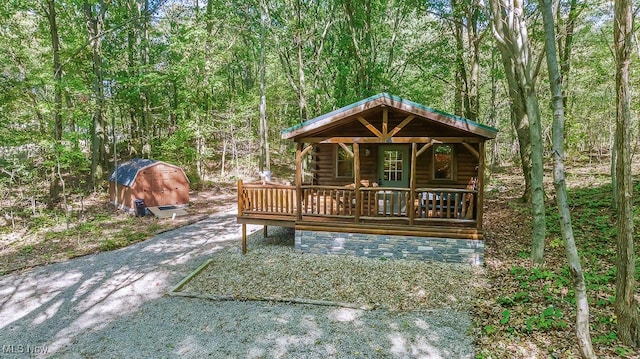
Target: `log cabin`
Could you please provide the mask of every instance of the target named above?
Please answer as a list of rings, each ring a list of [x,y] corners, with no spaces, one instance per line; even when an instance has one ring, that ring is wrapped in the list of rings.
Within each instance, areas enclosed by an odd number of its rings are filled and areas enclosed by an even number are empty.
[[[283,185],[270,182],[248,183],[238,181],[238,222],[242,224],[242,251],[246,253],[246,224],[261,224],[266,229],[270,225],[295,228],[295,249],[303,253],[360,255],[377,258],[399,258],[482,264],[484,246],[482,229],[484,188],[485,142],[496,137],[497,129],[473,121],[439,111],[399,97],[382,93],[323,115],[282,131],[282,138],[296,142],[296,179],[294,185]]]

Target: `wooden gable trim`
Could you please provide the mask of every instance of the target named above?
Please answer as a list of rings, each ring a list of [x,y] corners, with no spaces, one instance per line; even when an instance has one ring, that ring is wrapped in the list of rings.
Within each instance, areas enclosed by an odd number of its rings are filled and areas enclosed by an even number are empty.
[[[483,142],[483,139],[474,137],[392,137],[388,138],[372,137],[309,137],[305,138],[301,138],[298,142],[305,143],[310,143],[327,144],[332,143],[336,144],[341,143],[377,143],[381,144],[404,143],[432,143],[430,142],[439,143],[479,143]]]
[[[282,139],[287,139],[295,137],[310,131],[322,128],[340,120],[356,115],[365,111],[384,104],[384,97],[380,97],[373,100],[364,102],[361,104],[343,111],[339,111],[318,121],[313,122],[288,132],[282,134]]]
[[[434,110],[416,103],[386,94],[379,94],[370,99],[366,99],[343,108],[324,115],[287,130],[282,133],[282,139],[288,139],[295,138],[322,129],[327,129],[335,127],[347,122],[355,120],[358,115],[365,111],[378,107],[383,107],[383,126],[382,131],[375,130],[383,135],[389,135],[385,126],[388,122],[388,107],[396,109],[418,117],[420,117],[433,121],[476,135],[489,139],[496,137],[496,130],[468,120]]]
[[[388,134],[388,137],[392,137],[394,136],[400,131],[409,123],[415,118],[415,115],[409,115],[398,125]]]
[[[369,122],[364,118],[362,116],[358,116],[357,119],[372,133],[377,137],[380,138],[384,138],[383,133],[380,132],[374,125]]]

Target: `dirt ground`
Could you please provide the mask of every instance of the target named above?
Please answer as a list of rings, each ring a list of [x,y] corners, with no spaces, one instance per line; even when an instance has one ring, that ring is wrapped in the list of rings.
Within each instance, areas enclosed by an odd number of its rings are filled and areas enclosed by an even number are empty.
[[[27,269],[42,265],[64,261],[84,255],[121,248],[152,237],[166,231],[199,221],[214,213],[232,211],[237,200],[234,185],[224,185],[210,187],[190,192],[190,205],[186,210],[188,214],[171,219],[160,219],[150,215],[143,217],[136,217],[112,206],[105,194],[83,198],[82,205],[72,204],[68,219],[69,226],[65,217],[51,219],[40,213],[32,218],[30,223],[18,224],[13,231],[7,223],[4,232],[0,232],[0,276],[14,271]]]

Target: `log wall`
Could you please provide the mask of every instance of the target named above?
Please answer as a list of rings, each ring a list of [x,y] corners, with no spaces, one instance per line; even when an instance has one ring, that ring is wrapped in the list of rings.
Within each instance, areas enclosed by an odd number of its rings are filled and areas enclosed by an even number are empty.
[[[427,150],[417,158],[416,171],[416,186],[421,187],[436,187],[466,188],[472,178],[477,176],[476,166],[478,165],[478,160],[463,144],[454,144],[455,158],[456,158],[455,171],[455,181],[432,180],[432,149]],[[314,174],[314,184],[325,186],[343,186],[354,183],[353,178],[336,177],[336,153],[338,145],[334,144],[314,144],[311,172]],[[378,181],[377,164],[378,149],[376,144],[360,144],[361,180],[368,180],[372,183]],[[470,144],[477,150],[479,144]],[[369,150],[369,156],[365,156],[367,150]]]

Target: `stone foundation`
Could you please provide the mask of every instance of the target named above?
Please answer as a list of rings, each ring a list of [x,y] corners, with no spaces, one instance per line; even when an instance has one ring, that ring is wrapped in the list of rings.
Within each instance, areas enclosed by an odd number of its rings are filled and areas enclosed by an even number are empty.
[[[317,231],[295,230],[295,250],[302,253],[363,256],[373,258],[405,259],[465,263],[476,266],[484,264],[484,242],[480,240],[458,239],[423,237],[350,233],[325,232]]]

